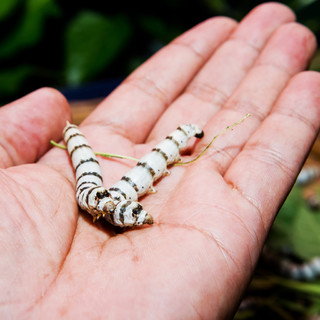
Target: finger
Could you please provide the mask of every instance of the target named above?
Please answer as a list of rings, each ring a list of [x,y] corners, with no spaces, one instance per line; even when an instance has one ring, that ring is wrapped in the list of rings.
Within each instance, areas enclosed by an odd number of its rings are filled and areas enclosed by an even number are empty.
[[[318,73],[305,72],[297,75],[292,79],[281,95],[275,107],[246,145],[243,150],[235,159],[223,177],[211,168],[209,161],[199,160],[198,165],[192,165],[186,168],[186,172],[176,172],[173,178],[178,179],[179,187],[173,190],[171,198],[165,202],[157,204],[159,208],[164,208],[162,214],[154,219],[157,223],[194,227],[211,236],[221,251],[231,270],[235,269],[240,279],[248,279],[254,270],[255,265],[268,231],[276,213],[292,184],[301,164],[315,137],[320,125],[319,93],[320,77]],[[167,183],[166,180],[161,182],[161,186]],[[183,201],[173,201],[174,197]],[[180,209],[183,202],[183,210]]]
[[[278,209],[292,185],[318,131],[320,120],[320,111],[319,107],[320,95],[319,91],[320,79],[320,74],[313,72],[304,72],[294,77],[283,92],[272,112],[264,121],[259,128],[245,146],[243,150],[235,159],[225,175],[225,179],[240,196],[250,203],[256,215],[260,216],[265,230],[268,230]]]
[[[228,40],[220,46],[190,84],[185,91],[172,105],[163,115],[150,135],[149,140],[165,135],[169,131],[174,129],[180,123],[186,123],[193,122],[203,127],[213,115],[223,106],[246,75],[258,57],[269,38],[278,27],[283,24],[295,20],[294,16],[291,10],[284,5],[272,3],[273,4],[264,4],[256,8],[251,12],[242,20]]]
[[[185,181],[183,185],[183,192],[194,199],[208,195],[208,199],[202,199],[204,203],[215,203],[215,200],[221,202],[226,198],[228,188],[221,185],[222,179],[216,171],[223,175],[250,136],[257,128],[261,124],[261,120],[267,115],[293,74],[305,67],[315,47],[315,41],[313,35],[306,28],[295,23],[289,23],[278,28],[270,39],[253,67],[223,108],[208,124],[205,128],[204,144],[199,143],[196,151],[202,150],[207,143],[222,129],[238,120],[248,111],[252,111],[253,116],[240,125],[219,138],[204,156],[192,165],[186,166],[189,176],[185,175],[183,181],[181,175],[176,175],[177,183],[169,182],[173,185],[172,190]],[[192,212],[190,216],[184,211],[182,216],[169,217],[165,216],[161,220],[174,219],[192,219],[192,224],[197,219]],[[242,170],[250,171],[252,167],[248,161],[243,166]],[[250,173],[254,179],[262,172],[258,170]],[[251,231],[250,227],[245,227],[246,231],[254,237],[255,231]],[[164,180],[160,187],[171,188]],[[210,226],[208,218],[201,216],[204,222]],[[188,181],[198,181],[198,185],[194,183],[189,186]],[[230,208],[231,217],[237,216]],[[225,218],[225,227],[230,221]],[[214,225],[217,221],[210,217]],[[203,225],[198,220],[196,225]],[[247,223],[241,223],[244,227]]]
[[[83,124],[86,125],[90,124],[108,126],[114,131],[126,137],[135,142],[143,142],[158,118],[166,108],[184,88],[213,52],[229,35],[235,26],[235,22],[228,18],[217,17],[204,22],[179,37],[167,46],[161,50],[128,77],[123,84],[119,87],[104,101],[100,105],[87,119]]]
[[[210,120],[205,128],[206,137],[199,148],[203,148],[210,140],[214,136],[226,126],[241,119],[246,113],[250,112],[252,117],[232,132],[229,132],[215,141],[213,148],[210,149],[207,156],[211,159],[213,167],[223,174],[249,137],[257,128],[263,119],[268,115],[274,104],[292,76],[298,72],[305,69],[316,48],[316,41],[313,34],[305,27],[296,23],[290,23],[280,27],[273,35],[267,44],[253,67],[218,114]]]
[[[66,120],[70,120],[71,116],[70,110],[66,99],[56,90],[47,88],[43,88],[32,93],[1,108],[0,113],[0,167],[4,168],[24,163],[30,163],[34,162],[48,150],[50,146],[49,141],[52,139],[57,140],[61,138],[62,129],[65,125]]]

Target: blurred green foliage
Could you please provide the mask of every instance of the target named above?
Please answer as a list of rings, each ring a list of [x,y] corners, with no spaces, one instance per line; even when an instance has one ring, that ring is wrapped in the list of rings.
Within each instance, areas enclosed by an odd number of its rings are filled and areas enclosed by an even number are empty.
[[[241,307],[238,311],[234,319],[237,320],[244,319],[248,320],[261,319],[289,320],[302,319],[318,319],[320,312],[320,279],[313,279],[308,282],[300,280],[291,279],[278,272],[261,260],[247,291]],[[295,185],[284,204],[280,210],[270,232],[266,245],[274,251],[283,254],[287,251],[288,255],[279,255],[278,259],[291,257],[295,262],[304,261],[311,261],[313,257],[320,257],[320,213],[319,209],[311,209],[303,195],[305,188]],[[317,190],[318,196],[320,196],[319,190]]]
[[[58,9],[53,0],[26,0],[24,9],[20,18],[12,33],[7,35],[1,43],[0,48],[0,59],[8,57],[16,53],[25,48],[30,47],[34,45],[41,40],[43,34],[45,21],[51,16],[57,15]],[[9,0],[1,0],[2,3],[9,2]],[[16,5],[20,2],[16,0]]]
[[[240,20],[248,11],[264,1],[246,0],[239,2],[232,0],[202,0],[198,1],[186,0],[164,0],[156,4],[149,1],[142,1],[131,3],[114,2],[106,6],[104,2],[95,0],[82,4],[69,1],[49,0],[0,0],[0,25],[2,32],[0,36],[0,103],[8,101],[37,88],[43,86],[67,87],[80,85],[87,82],[113,78],[124,77],[152,54],[179,34],[201,21],[214,15],[224,15]],[[318,0],[291,0],[282,2],[295,10],[299,21],[311,28],[318,38],[320,33],[320,5]],[[320,63],[316,62],[312,67],[320,70]]]
[[[274,250],[281,250],[285,248],[291,252],[297,257],[304,261],[310,260],[316,256],[320,256],[320,216],[319,211],[311,210],[303,196],[303,187],[295,186],[290,193],[286,201],[282,207],[274,223],[269,238],[268,243]]]
[[[66,63],[65,67],[66,77],[66,83],[73,85],[77,85],[88,79],[93,78],[99,71],[112,62],[116,56],[122,49],[128,41],[130,34],[130,26],[126,17],[107,17],[96,12],[84,11],[78,14],[72,21],[66,33],[65,50]]]

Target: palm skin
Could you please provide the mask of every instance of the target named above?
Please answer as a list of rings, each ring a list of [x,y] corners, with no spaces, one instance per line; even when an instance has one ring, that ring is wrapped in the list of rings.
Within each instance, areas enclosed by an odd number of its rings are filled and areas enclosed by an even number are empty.
[[[214,135],[249,112],[253,115],[240,126],[220,137],[206,155],[193,164],[171,168],[171,175],[156,183],[157,193],[143,198],[141,202],[155,220],[153,225],[119,232],[105,223],[93,223],[89,216],[79,212],[75,199],[75,177],[66,152],[56,149],[47,152],[49,139],[59,139],[66,120],[71,120],[67,103],[59,93],[51,89],[41,89],[0,109],[1,159],[0,183],[1,221],[0,228],[1,318],[52,319],[62,318],[117,319],[224,319],[232,316],[253,271],[265,238],[279,207],[290,189],[317,132],[320,118],[318,107],[320,76],[313,72],[302,72],[317,45],[310,31],[295,23],[293,13],[283,5],[272,3],[256,7],[239,25],[227,18],[214,18],[203,23],[181,36],[138,69],[83,122],[82,129],[95,150],[141,157],[181,123],[195,123],[204,128],[205,136],[201,141],[191,142],[189,150],[193,155],[198,154]],[[119,179],[133,164],[127,161],[100,159],[106,188]]]

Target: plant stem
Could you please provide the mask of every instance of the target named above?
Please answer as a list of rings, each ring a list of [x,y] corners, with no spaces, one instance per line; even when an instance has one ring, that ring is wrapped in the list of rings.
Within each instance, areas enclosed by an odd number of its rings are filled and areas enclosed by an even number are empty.
[[[183,162],[178,162],[173,164],[173,166],[177,166],[182,165],[189,164],[196,161],[197,160],[204,155],[204,154],[210,147],[215,140],[220,136],[229,130],[240,124],[246,119],[252,115],[249,113],[248,113],[241,119],[233,124],[229,126],[228,126],[216,135],[198,156],[193,159],[189,161]]]
[[[126,159],[131,160],[137,162],[140,160],[133,157],[127,156],[125,156],[117,154],[108,153],[94,152],[96,155],[107,158],[115,158]],[[59,144],[56,142],[52,140],[49,142],[54,146],[64,150],[68,149],[66,147],[66,146]]]

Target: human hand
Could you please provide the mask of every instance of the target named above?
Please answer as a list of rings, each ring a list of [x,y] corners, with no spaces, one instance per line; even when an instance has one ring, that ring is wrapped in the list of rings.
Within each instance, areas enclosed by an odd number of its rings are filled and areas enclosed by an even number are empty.
[[[249,112],[253,115],[241,125],[221,136],[203,157],[191,165],[171,168],[171,175],[156,183],[158,194],[146,196],[141,202],[154,218],[155,224],[116,234],[112,226],[92,222],[89,215],[79,213],[75,197],[75,178],[67,153],[57,149],[45,153],[50,139],[59,139],[66,120],[70,120],[70,112],[66,102],[60,94],[50,89],[42,89],[0,109],[1,160],[0,181],[1,222],[0,226],[1,318],[29,318],[167,319],[224,319],[232,316],[251,276],[268,231],[278,209],[291,187],[318,130],[320,117],[318,106],[320,78],[316,72],[303,72],[316,46],[313,35],[304,27],[295,23],[293,13],[283,5],[272,3],[256,7],[239,25],[227,18],[214,18],[199,25],[172,42],[137,70],[84,121],[81,128],[95,150],[141,157],[181,123],[195,123],[204,129],[205,137],[193,147],[193,155],[198,154],[214,135]],[[133,164],[126,161],[100,159],[106,188],[118,180]]]

